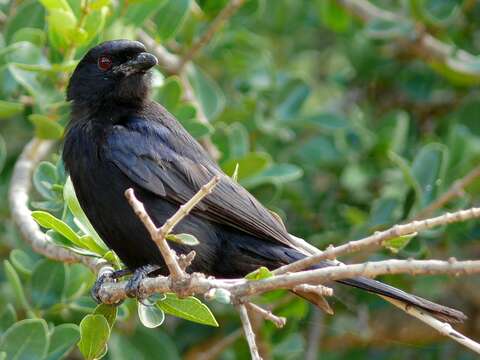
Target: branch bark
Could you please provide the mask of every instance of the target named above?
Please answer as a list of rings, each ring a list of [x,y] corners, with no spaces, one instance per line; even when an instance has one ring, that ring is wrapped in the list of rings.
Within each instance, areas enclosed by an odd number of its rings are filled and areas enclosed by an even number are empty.
[[[313,266],[323,260],[330,259],[334,259],[339,256],[362,250],[381,246],[386,241],[398,237],[412,234],[438,226],[464,221],[480,217],[480,208],[469,208],[471,209],[462,210],[452,213],[448,213],[434,218],[416,221],[401,225],[396,225],[387,230],[375,233],[375,234],[360,240],[352,241],[336,247],[331,246],[324,251],[285,266],[280,267],[274,271],[274,274],[282,274],[287,272],[298,271]]]
[[[223,26],[228,20],[243,4],[245,0],[231,0],[220,12],[213,21],[208,28],[193,45],[192,45],[181,59],[178,67],[176,71],[178,73],[180,73],[186,64],[192,60],[198,53],[198,52],[210,42],[213,37]]]
[[[259,354],[255,339],[255,335],[253,331],[247,310],[245,305],[241,304],[237,306],[242,324],[245,336],[249,346],[251,355],[253,360],[262,360]]]

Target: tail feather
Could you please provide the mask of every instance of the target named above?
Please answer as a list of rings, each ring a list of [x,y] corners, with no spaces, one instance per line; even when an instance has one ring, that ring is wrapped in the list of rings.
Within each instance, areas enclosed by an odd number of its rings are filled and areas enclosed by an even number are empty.
[[[460,323],[467,319],[467,316],[460,311],[438,304],[396,288],[394,287],[373,279],[362,277],[355,277],[357,278],[337,280],[337,282],[364,290],[376,294],[380,296],[397,300],[409,305],[417,307],[429,313],[437,319],[450,323]],[[290,262],[302,259],[307,256],[294,249],[287,249],[286,253],[290,259]],[[328,261],[324,261],[312,267],[313,268],[321,268],[332,265],[334,264]],[[298,295],[306,298],[303,294]]]
[[[460,311],[430,301],[415,295],[406,292],[378,281],[372,279],[361,277],[350,279],[340,280],[337,282],[358,288],[376,294],[389,298],[392,298],[406,303],[410,305],[415,306],[426,311],[439,320],[451,323],[460,323],[467,319],[467,316]]]

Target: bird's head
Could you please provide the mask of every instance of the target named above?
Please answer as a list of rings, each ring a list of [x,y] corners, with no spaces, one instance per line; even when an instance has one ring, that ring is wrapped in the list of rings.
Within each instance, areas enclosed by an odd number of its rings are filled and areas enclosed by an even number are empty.
[[[150,87],[150,78],[148,70],[157,64],[157,57],[147,52],[143,44],[137,41],[123,40],[114,40],[102,43],[91,49],[87,53],[78,64],[70,79],[67,92],[67,100],[73,101],[74,105],[85,106],[92,108],[105,105],[114,104],[136,105],[142,103],[147,98]]]

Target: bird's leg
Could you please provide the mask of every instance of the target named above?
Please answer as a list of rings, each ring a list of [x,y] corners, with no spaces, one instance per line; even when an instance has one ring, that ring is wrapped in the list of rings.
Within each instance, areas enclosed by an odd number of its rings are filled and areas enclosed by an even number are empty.
[[[99,295],[99,292],[101,288],[104,283],[112,282],[121,277],[131,274],[133,272],[129,269],[120,269],[122,270],[112,271],[114,272],[108,271],[106,272],[101,275],[96,281],[91,291],[91,295],[97,303],[102,303],[101,299]]]
[[[156,265],[146,265],[135,269],[132,276],[129,280],[126,286],[126,293],[128,297],[136,298],[140,300],[143,299],[143,295],[141,292],[140,286],[143,280],[147,277],[152,273],[160,269],[160,266]]]

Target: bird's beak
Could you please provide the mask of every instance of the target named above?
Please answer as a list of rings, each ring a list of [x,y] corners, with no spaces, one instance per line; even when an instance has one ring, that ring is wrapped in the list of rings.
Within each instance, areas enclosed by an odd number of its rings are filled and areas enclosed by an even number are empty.
[[[117,66],[113,71],[115,73],[121,73],[127,76],[137,73],[141,72],[145,72],[154,66],[157,65],[158,61],[156,57],[152,54],[147,52],[143,52],[138,54],[133,58],[124,63]]]

